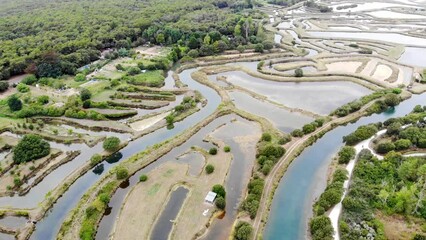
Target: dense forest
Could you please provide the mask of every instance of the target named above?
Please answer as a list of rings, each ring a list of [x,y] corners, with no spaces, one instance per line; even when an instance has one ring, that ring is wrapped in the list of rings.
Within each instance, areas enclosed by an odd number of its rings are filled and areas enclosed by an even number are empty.
[[[147,43],[167,45],[176,44],[188,46],[192,49],[200,49],[207,55],[214,54],[213,50],[205,47],[201,49],[206,41],[217,44],[220,48],[232,48],[241,44],[256,43],[257,38],[250,38],[257,30],[249,18],[245,18],[241,10],[253,8],[251,1],[226,0],[208,0],[204,1],[188,0],[146,0],[142,1],[128,0],[106,0],[102,1],[82,0],[55,1],[43,0],[24,0],[19,2],[10,0],[0,0],[1,7],[0,12],[0,79],[7,79],[11,76],[25,72],[35,74],[41,77],[53,77],[63,74],[74,74],[77,68],[99,58],[102,50],[109,48],[128,48]],[[204,38],[209,33],[209,40]]]

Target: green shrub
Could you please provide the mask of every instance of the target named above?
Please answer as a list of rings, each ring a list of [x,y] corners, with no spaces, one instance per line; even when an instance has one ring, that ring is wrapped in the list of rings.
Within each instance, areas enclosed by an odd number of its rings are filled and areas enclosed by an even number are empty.
[[[217,207],[222,210],[224,210],[226,206],[226,202],[224,198],[221,196],[220,196],[216,198],[215,203],[216,207]]]
[[[261,139],[263,141],[265,141],[270,142],[272,139],[272,137],[270,133],[263,133]]]
[[[148,180],[148,176],[144,174],[140,176],[139,179],[140,182],[144,182]]]
[[[103,144],[103,148],[108,151],[111,152],[117,151],[119,149],[120,143],[120,139],[116,137],[109,137],[107,138],[106,138]]]
[[[410,140],[406,139],[401,139],[397,140],[394,144],[395,144],[395,149],[398,150],[405,150],[411,147],[412,144]]]
[[[234,236],[234,240],[247,240],[251,239],[253,230],[252,226],[247,222],[241,221],[237,223],[237,224],[235,227]]]
[[[205,170],[208,175],[209,174],[213,173],[215,168],[214,167],[213,165],[209,164],[205,167]]]
[[[346,164],[355,157],[356,152],[354,148],[350,146],[346,146],[342,147],[338,154],[338,163],[341,164]]]
[[[116,174],[117,181],[118,180],[126,179],[128,176],[128,170],[126,168],[122,167],[117,167],[115,172]]]
[[[30,90],[29,86],[23,83],[19,83],[16,88],[17,88],[18,91],[22,93],[25,93],[30,91]]]
[[[333,238],[333,234],[334,230],[329,217],[323,215],[321,216],[315,217],[311,219],[309,224],[310,226],[310,231],[312,238],[312,240],[332,240]]]
[[[395,150],[395,144],[391,142],[386,142],[378,144],[377,148],[377,152],[381,154],[384,154],[389,152]]]
[[[303,77],[304,74],[302,69],[299,68],[295,70],[295,77]]]
[[[226,190],[225,189],[222,185],[218,184],[214,185],[212,188],[212,192],[214,192],[219,196],[225,198],[226,194]]]
[[[224,148],[224,152],[230,152],[231,151],[231,147],[229,146],[225,146]]]
[[[212,155],[216,155],[217,153],[217,148],[214,147],[209,149],[209,154]]]

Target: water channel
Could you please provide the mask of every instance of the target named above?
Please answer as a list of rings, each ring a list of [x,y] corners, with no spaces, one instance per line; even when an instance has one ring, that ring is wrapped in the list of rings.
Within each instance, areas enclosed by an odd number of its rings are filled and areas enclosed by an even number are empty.
[[[352,132],[358,127],[369,123],[382,122],[392,117],[398,117],[403,116],[411,112],[415,105],[426,103],[426,94],[421,95],[415,95],[411,98],[403,102],[398,106],[383,113],[361,118],[356,123],[352,123],[345,126],[340,126],[324,135],[324,136],[310,147],[306,148],[300,156],[296,158],[287,170],[280,183],[276,191],[271,208],[269,219],[263,235],[264,239],[271,240],[294,239],[306,239],[308,219],[312,216],[312,206],[314,199],[318,197],[325,187],[328,167],[332,157],[343,144],[342,137]]]

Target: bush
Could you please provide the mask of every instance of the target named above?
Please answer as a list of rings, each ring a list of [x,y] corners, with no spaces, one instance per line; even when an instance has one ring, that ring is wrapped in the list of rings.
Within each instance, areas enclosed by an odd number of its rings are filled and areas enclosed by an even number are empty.
[[[257,43],[259,44],[256,44],[254,48],[255,52],[259,52],[262,53],[264,49],[264,45],[261,43]]]
[[[148,180],[148,176],[144,174],[140,176],[139,179],[140,182],[144,182]]]
[[[310,231],[312,238],[312,240],[332,240],[333,238],[333,234],[334,230],[329,217],[323,215],[316,217],[312,218],[309,225],[310,225]]]
[[[212,188],[212,192],[214,192],[219,196],[225,198],[226,194],[226,190],[225,189],[222,185],[218,184],[214,185]]]
[[[389,152],[395,150],[395,145],[391,142],[386,142],[378,144],[377,148],[377,152],[381,154],[384,154]]]
[[[368,125],[366,125],[358,127],[354,132],[344,137],[343,138],[344,142],[345,142],[349,145],[354,145],[364,140],[368,139],[373,136],[378,132],[378,130],[376,126],[372,124]]]
[[[231,151],[231,147],[229,146],[225,146],[224,148],[224,152],[230,152]]]
[[[304,74],[302,69],[299,68],[295,70],[295,77],[303,77]]]
[[[253,231],[253,227],[247,222],[240,222],[235,226],[234,239],[237,240],[247,240],[251,239],[251,236]]]
[[[116,137],[110,137],[106,138],[103,144],[103,148],[108,151],[111,152],[117,151],[120,145],[120,139]]]
[[[137,67],[131,67],[127,70],[127,74],[131,76],[137,75],[137,74],[141,73],[141,69]]]
[[[265,141],[270,142],[272,139],[272,137],[270,133],[263,133],[261,139],[263,141]]]
[[[76,75],[74,79],[76,82],[81,82],[86,80],[86,78],[84,74],[79,73],[79,74]]]
[[[213,165],[209,164],[205,167],[205,170],[208,175],[209,174],[213,173],[215,168],[214,167]]]
[[[37,80],[36,76],[31,74],[31,75],[28,76],[24,78],[21,82],[22,83],[28,85],[32,85],[37,82]]]
[[[399,104],[401,100],[399,96],[396,94],[394,93],[390,93],[385,95],[385,99],[384,101],[387,106],[392,107],[393,107]]]
[[[22,109],[22,101],[15,95],[13,95],[9,97],[7,101],[9,107],[11,111],[18,111]]]
[[[30,91],[30,89],[28,85],[21,83],[20,82],[17,86],[17,90],[22,93],[25,93]]]
[[[234,237],[235,240],[247,240],[251,239],[252,232],[253,230],[251,225],[247,222],[241,221],[235,226]]]
[[[304,134],[308,134],[314,132],[316,130],[316,126],[313,124],[312,123],[304,125],[302,129]]]
[[[215,203],[216,207],[217,207],[222,210],[224,210],[226,206],[226,202],[224,198],[220,196],[216,198]]]
[[[83,101],[85,101],[91,98],[91,92],[87,89],[84,88],[80,90],[80,99]]]
[[[295,129],[295,130],[291,132],[291,135],[294,137],[301,137],[305,134],[304,133],[303,131],[299,129]]]
[[[95,154],[91,157],[90,161],[92,166],[96,165],[97,164],[102,160],[102,156],[99,154]]]
[[[243,53],[245,51],[245,47],[243,45],[239,45],[238,47],[237,45],[237,50],[241,53]]]
[[[49,101],[49,96],[45,95],[41,95],[43,96],[39,96],[37,99],[37,102],[42,105],[44,105],[48,103]]]
[[[346,146],[342,147],[338,154],[338,163],[341,164],[346,164],[355,157],[356,152],[354,148],[350,146]]]
[[[192,58],[195,58],[199,56],[199,54],[198,50],[194,49],[193,49],[188,52],[188,56]]]
[[[0,81],[0,92],[2,92],[6,91],[9,87],[9,83],[6,81]]]
[[[214,147],[209,149],[209,154],[212,155],[216,155],[217,153],[217,148]]]
[[[128,170],[126,168],[122,167],[117,167],[116,172],[115,170],[117,180],[119,180],[126,179],[128,176]]]
[[[39,135],[29,134],[23,137],[13,150],[13,159],[16,164],[22,163],[38,159],[49,155],[50,151],[50,147],[49,143],[42,139]]]
[[[398,150],[405,150],[411,147],[412,144],[410,140],[406,139],[400,139],[395,142],[395,149]]]

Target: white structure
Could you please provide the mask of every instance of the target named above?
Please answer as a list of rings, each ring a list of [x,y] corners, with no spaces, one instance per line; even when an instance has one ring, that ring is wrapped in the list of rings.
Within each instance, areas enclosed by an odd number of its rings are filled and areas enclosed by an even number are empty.
[[[205,198],[205,202],[212,204],[213,204],[214,201],[217,195],[217,194],[211,191],[209,191],[209,192]]]

